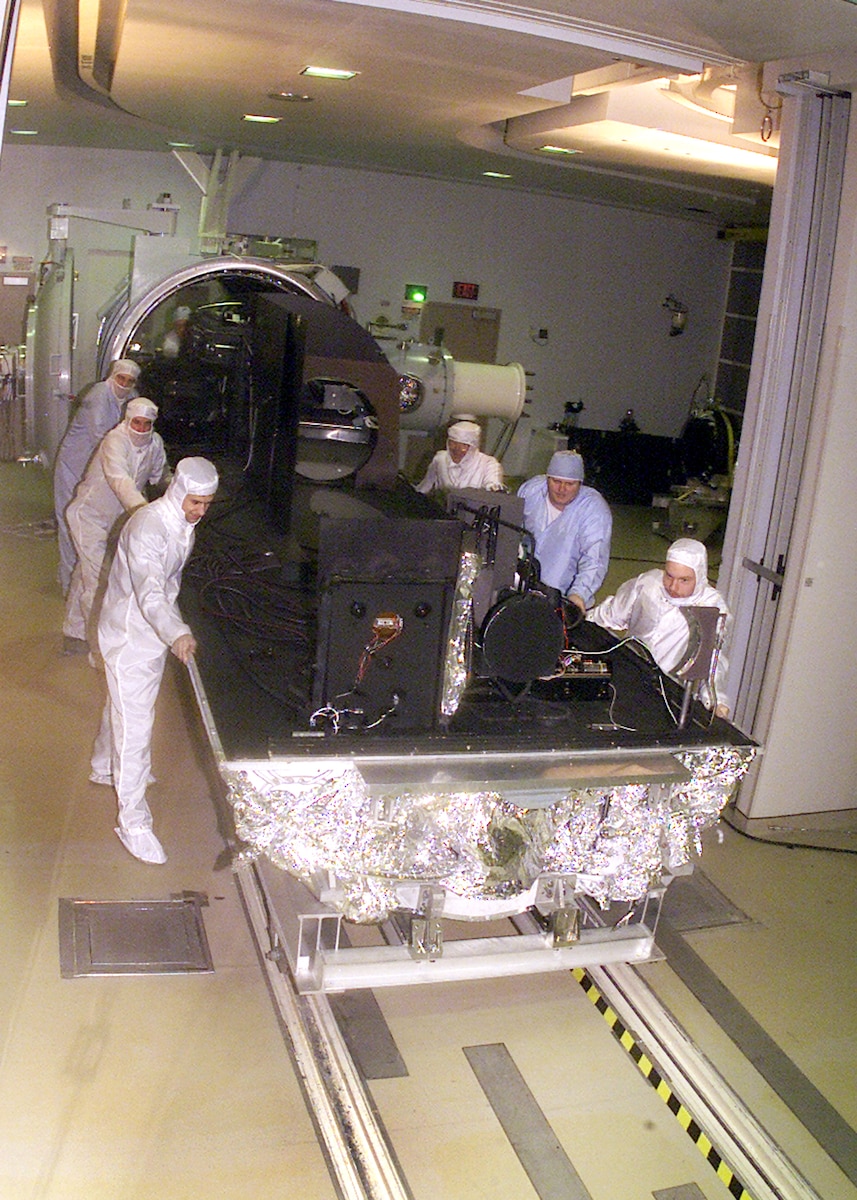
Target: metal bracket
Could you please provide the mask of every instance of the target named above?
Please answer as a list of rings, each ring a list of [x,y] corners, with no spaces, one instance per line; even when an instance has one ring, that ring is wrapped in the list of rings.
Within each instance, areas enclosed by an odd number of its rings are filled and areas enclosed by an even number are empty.
[[[576,876],[546,876],[539,878],[534,907],[541,916],[547,919],[548,928],[552,936],[553,946],[557,949],[570,946],[578,942],[580,938],[580,909],[574,897],[576,882]]]
[[[443,952],[443,936],[440,918],[444,896],[443,890],[427,886],[420,889],[418,904],[410,919],[409,952],[412,958],[420,960],[432,960],[440,957]]]

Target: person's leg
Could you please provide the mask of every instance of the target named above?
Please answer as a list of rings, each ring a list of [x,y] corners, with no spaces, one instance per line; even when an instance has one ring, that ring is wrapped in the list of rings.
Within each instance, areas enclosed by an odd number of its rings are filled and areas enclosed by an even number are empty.
[[[93,610],[99,586],[101,572],[107,545],[107,537],[103,531],[97,531],[102,535],[97,538],[93,529],[84,552],[79,549],[79,563],[82,586],[79,601],[80,611],[84,622],[85,636],[92,649],[98,647],[97,631],[93,626]]]
[[[77,559],[77,555],[66,520],[66,509],[71,500],[78,480],[73,470],[67,466],[63,458],[61,449],[55,464],[53,484],[54,498],[54,507],[57,530],[59,557],[58,578],[64,597],[68,594],[72,572]]]
[[[73,572],[66,604],[66,612],[63,629],[65,636],[89,641],[89,634],[94,635],[90,647],[98,646],[95,631],[90,628],[92,609],[107,544],[107,531],[88,519],[77,504],[72,504],[67,511],[67,522],[78,560]]]
[[[90,662],[95,667],[101,667],[101,658],[98,635],[98,623],[109,580],[110,571],[117,547],[120,532],[130,514],[123,512],[106,535],[104,536],[103,549],[99,548],[101,559],[96,583],[91,595],[86,597],[84,603],[89,603],[89,611],[87,619],[88,642],[91,647]]]
[[[63,625],[63,636],[73,642],[81,643],[80,648],[73,645],[66,646],[69,653],[79,649],[84,653],[87,648],[86,642],[87,634],[85,619],[81,605],[81,598],[83,590],[80,564],[78,561],[73,569],[67,594]]]
[[[109,692],[113,753],[113,780],[118,800],[118,835],[128,850],[137,857],[149,862],[163,862],[167,857],[152,830],[152,817],[146,798],[146,787],[150,777],[151,740],[156,700],[162,678],[167,651],[142,653],[129,645],[105,663]]]
[[[113,782],[111,699],[108,691],[99,729],[93,748],[91,759],[90,781],[95,783],[112,786]]]
[[[89,781],[94,783],[106,786],[114,786],[114,760],[111,713],[111,700],[109,692],[104,706],[99,730],[94,743],[91,757]],[[148,785],[157,782],[150,770],[147,780]]]

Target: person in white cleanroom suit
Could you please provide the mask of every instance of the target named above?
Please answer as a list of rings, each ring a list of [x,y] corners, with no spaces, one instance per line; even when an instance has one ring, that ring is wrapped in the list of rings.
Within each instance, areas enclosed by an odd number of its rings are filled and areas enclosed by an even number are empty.
[[[534,536],[536,557],[540,565],[542,582],[557,589],[582,611],[590,606],[605,577],[609,563],[612,528],[612,516],[609,506],[597,490],[584,485],[584,463],[576,451],[562,450],[552,454],[546,474],[528,479],[517,492],[524,500],[523,526]]]
[[[173,319],[173,325],[164,338],[161,353],[168,358],[176,358],[179,354],[187,331],[191,310],[188,306],[181,305],[176,308]]]
[[[78,558],[68,592],[63,630],[67,645],[88,643],[93,632],[90,623],[111,534],[120,518],[148,502],[141,489],[147,484],[156,485],[168,481],[169,473],[163,441],[152,428],[159,410],[152,401],[141,397],[128,401],[123,421],[104,436],[65,514]]]
[[[182,619],[177,603],[183,569],[192,549],[196,525],[211,504],[219,482],[216,468],[205,458],[191,457],[180,461],[165,494],[131,516],[121,531],[98,624],[99,646],[104,663],[108,695],[91,760],[91,781],[115,786],[118,800],[118,822],[115,832],[128,851],[143,862],[164,863],[167,857],[152,828],[152,815],[146,799],[146,787],[151,777],[151,742],[156,701],[169,651],[187,665],[198,647],[191,630]]]
[[[687,605],[717,607],[730,622],[729,610],[721,594],[709,584],[707,576],[707,552],[703,543],[694,539],[680,538],[667,549],[665,566],[644,572],[620,585],[617,591],[587,613],[587,619],[615,633],[635,637],[645,644],[662,670],[668,674],[679,666],[688,648],[690,626],[680,610]],[[721,651],[715,668],[715,697],[704,683],[699,696],[710,709],[715,702],[717,715],[728,716],[730,702],[724,691],[727,666],[726,656]]]
[[[447,431],[447,447],[435,454],[423,479],[416,486],[416,490],[424,494],[437,490],[476,488],[498,491],[504,490],[502,468],[498,460],[480,450],[481,428],[477,422],[462,420],[451,424]]]
[[[59,579],[63,594],[67,595],[77,555],[66,522],[66,510],[93,454],[104,435],[121,420],[123,404],[136,394],[135,385],[140,373],[140,367],[130,359],[122,359],[114,363],[106,379],[95,384],[83,395],[69,422],[56,454],[53,479],[54,503],[59,545]]]

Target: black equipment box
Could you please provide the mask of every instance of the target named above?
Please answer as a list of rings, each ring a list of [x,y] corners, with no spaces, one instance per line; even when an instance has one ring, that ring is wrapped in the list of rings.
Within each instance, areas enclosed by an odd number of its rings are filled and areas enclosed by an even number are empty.
[[[441,692],[453,593],[458,570],[462,530],[458,520],[326,519],[321,524],[319,548],[319,623],[313,700],[317,710],[327,708],[341,727],[357,730],[382,725],[390,731],[434,728],[439,720]]]

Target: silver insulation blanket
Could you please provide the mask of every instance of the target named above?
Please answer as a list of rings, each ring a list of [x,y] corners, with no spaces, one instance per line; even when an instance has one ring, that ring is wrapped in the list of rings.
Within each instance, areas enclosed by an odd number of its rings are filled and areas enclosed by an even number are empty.
[[[524,809],[496,792],[429,791],[371,794],[358,770],[351,763],[328,763],[311,770],[296,763],[223,770],[246,862],[262,855],[315,890],[320,877],[331,882],[337,906],[350,921],[379,923],[401,904],[401,884],[418,882],[478,903],[523,898],[541,874],[576,876],[576,889],[605,907],[614,901],[637,902],[660,878],[701,852],[701,832],[714,825],[755,755],[755,748],[717,746],[677,752],[675,756],[688,770],[691,778],[676,785],[644,783],[579,789],[560,797],[549,807]]]

